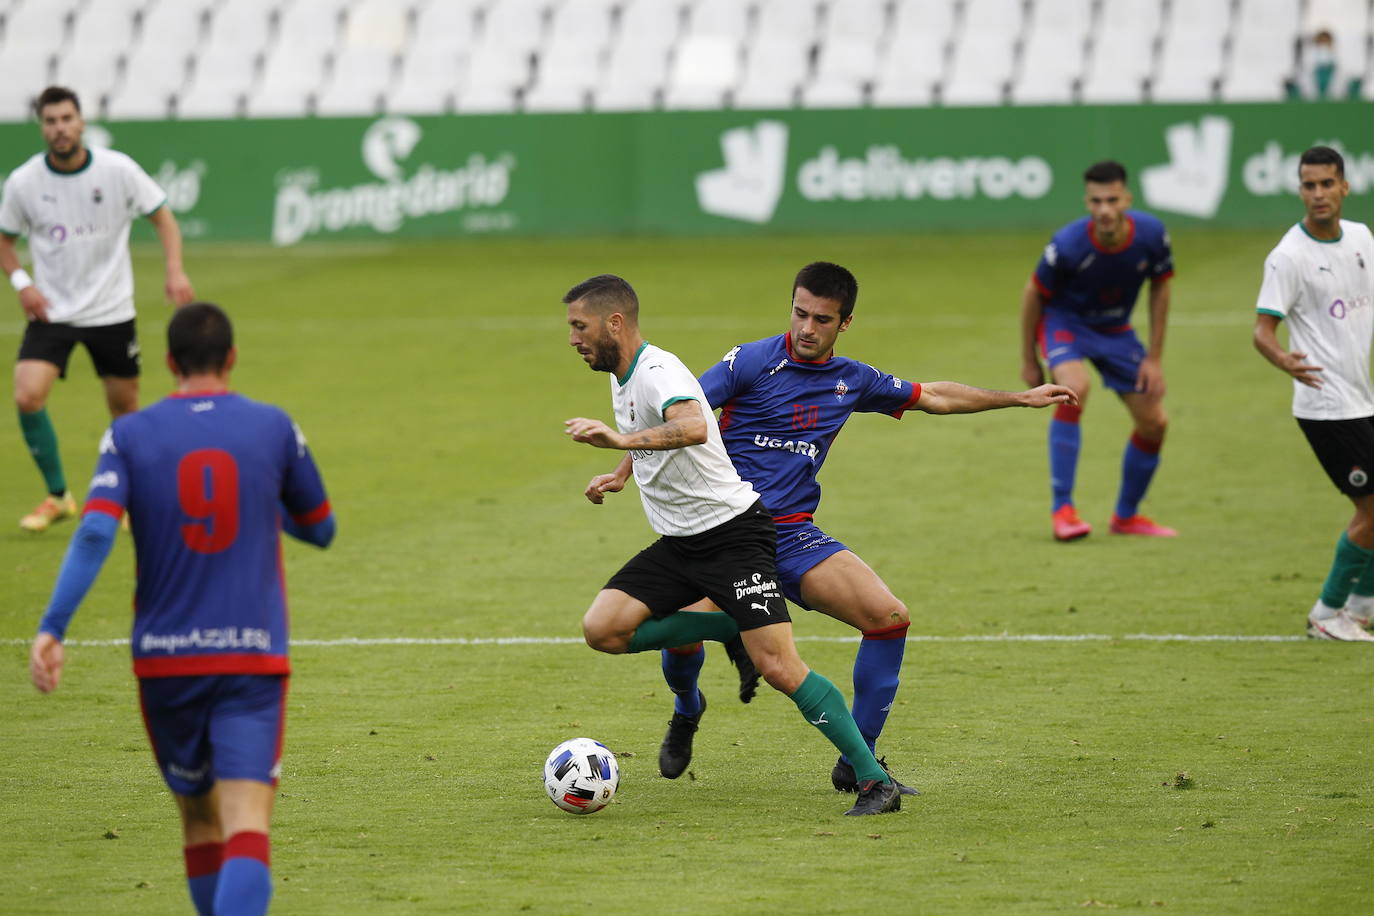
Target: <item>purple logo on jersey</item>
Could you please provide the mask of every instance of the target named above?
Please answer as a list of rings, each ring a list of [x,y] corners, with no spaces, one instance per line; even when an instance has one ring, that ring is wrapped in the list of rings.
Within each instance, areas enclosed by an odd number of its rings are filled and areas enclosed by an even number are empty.
[[[62,225],[58,224],[51,227],[48,233],[49,237],[54,241],[60,243],[64,242],[67,238],[68,232],[67,228]]]
[[[840,380],[835,387],[835,395],[838,400],[842,400],[849,389],[846,383],[842,380]]]

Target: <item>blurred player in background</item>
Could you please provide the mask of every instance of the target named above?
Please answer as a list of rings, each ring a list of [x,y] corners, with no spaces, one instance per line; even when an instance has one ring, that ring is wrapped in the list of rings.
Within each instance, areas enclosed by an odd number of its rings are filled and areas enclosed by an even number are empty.
[[[333,540],[335,524],[321,479],[301,432],[283,410],[229,392],[227,383],[236,358],[230,321],[218,307],[198,302],[179,309],[168,326],[168,363],[177,381],[176,393],[148,408],[116,419],[104,437],[83,517],[73,537],[30,654],[31,680],[45,694],[57,688],[65,661],[63,639],[70,620],[110,552],[119,518],[127,509],[132,520],[137,576],[132,646],[143,716],[159,768],[177,803],[184,830],[184,855],[190,894],[200,915],[230,916],[265,913],[271,894],[269,826],[280,765],[289,664],[285,592],[279,531],[324,548]]]
[[[674,355],[644,341],[638,325],[639,303],[632,287],[620,277],[601,275],[578,284],[565,295],[571,343],[593,370],[610,373],[616,431],[597,419],[575,418],[566,421],[566,431],[575,441],[628,452],[620,467],[633,470],[645,512],[659,539],[626,563],[599,592],[582,620],[585,638],[590,647],[611,654],[669,648],[712,638],[724,642],[738,635],[763,679],[794,702],[802,714],[853,763],[859,796],[848,815],[872,815],[900,809],[901,793],[868,748],[840,693],[828,679],[809,669],[797,653],[787,608],[777,582],[775,524],[752,486],[740,478],[725,451],[717,421],[697,380]],[[726,613],[683,611],[705,597]],[[601,475],[585,491],[598,504],[607,487],[595,492]]]
[[[1254,346],[1268,361],[1293,378],[1292,412],[1331,481],[1354,503],[1355,514],[1338,540],[1332,564],[1319,598],[1308,615],[1307,633],[1314,638],[1353,641],[1374,641],[1362,627],[1374,620],[1374,394],[1369,365],[1374,319],[1374,238],[1366,225],[1341,219],[1343,202],[1349,192],[1342,156],[1333,148],[1318,146],[1307,150],[1299,159],[1299,192],[1306,211],[1304,219],[1288,230],[1267,258],[1256,308]],[[1280,320],[1288,325],[1290,351],[1279,345],[1276,331]]]
[[[1079,421],[1090,387],[1089,361],[1098,369],[1104,385],[1118,394],[1131,416],[1135,428],[1124,451],[1120,489],[1109,529],[1114,533],[1172,537],[1177,533],[1137,512],[1157,467],[1168,419],[1162,404],[1165,384],[1161,361],[1168,313],[1173,262],[1169,239],[1162,222],[1150,214],[1132,209],[1125,168],[1115,161],[1095,163],[1084,174],[1088,215],[1056,231],[1022,293],[1022,380],[1032,387],[1045,380],[1037,350],[1045,358],[1052,380],[1075,390],[1077,403],[1060,405],[1051,420],[1049,437],[1053,534],[1061,542],[1088,536],[1092,527],[1078,516],[1072,499],[1081,442]],[[1149,279],[1150,347],[1145,349],[1131,327],[1130,317],[1141,286]]]
[[[63,470],[56,434],[45,407],[54,382],[65,375],[71,351],[79,343],[85,346],[104,385],[109,412],[114,418],[137,410],[139,361],[128,237],[133,218],[146,215],[158,233],[166,263],[166,297],[180,307],[195,297],[183,268],[180,230],[161,189],[130,157],[112,150],[93,151],[82,143],[84,124],[76,94],[56,85],[43,90],[34,105],[47,149],[16,168],[5,181],[0,199],[0,267],[9,278],[28,321],[15,368],[15,397],[23,437],[45,481],[48,496],[19,522],[22,529],[38,532],[77,512]],[[23,271],[14,240],[27,234],[36,278]]]
[[[899,418],[909,408],[932,414],[968,413],[1013,406],[1041,407],[1075,402],[1072,390],[1053,384],[1018,393],[983,390],[952,382],[910,383],[833,352],[839,335],[850,327],[859,284],[849,270],[827,261],[802,267],[792,284],[789,330],[783,334],[734,347],[699,379],[710,408],[722,410],[719,424],[724,445],[740,476],[755,488],[778,528],[776,563],[785,597],[804,608],[819,611],[859,630],[862,637],[853,670],[854,698],[852,713],[869,750],[874,751],[896,695],[909,621],[909,610],[863,560],[814,524],[813,515],[822,496],[817,476],[837,435],[854,413],[883,413]],[[705,703],[697,684],[705,649],[699,643],[663,651],[664,676],[675,696],[675,710],[660,752],[660,772],[674,779],[686,769]],[[611,474],[594,479],[587,496],[598,503],[604,493],[622,490],[632,468],[628,458]],[[852,763],[842,755],[831,771],[835,789],[854,793],[858,781]]]

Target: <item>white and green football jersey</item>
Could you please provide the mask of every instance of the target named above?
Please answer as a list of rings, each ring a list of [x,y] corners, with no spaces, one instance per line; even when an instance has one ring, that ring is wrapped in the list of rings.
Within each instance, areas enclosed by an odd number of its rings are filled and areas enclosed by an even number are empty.
[[[695,376],[671,353],[644,342],[624,377],[610,379],[616,423],[620,433],[632,433],[664,424],[664,411],[675,402],[694,399],[701,407],[708,431],[706,443],[669,450],[633,451],[633,471],[646,515],[653,530],[661,535],[686,536],[706,531],[738,516],[759,498],[751,486],[740,478],[724,449],[717,421]]]
[[[85,167],[70,173],[53,170],[42,153],[33,156],[9,175],[0,198],[0,231],[13,236],[27,235],[33,260],[35,284],[49,302],[48,320],[78,326],[105,326],[134,319],[133,278],[127,242],[132,219],[152,213],[166,202],[164,192],[131,157],[109,149],[92,149]]]
[[[1294,380],[1293,415],[1301,419],[1338,420],[1374,416],[1374,389],[1370,375],[1371,337],[1374,333],[1374,238],[1366,224],[1342,220],[1340,238],[1328,241],[1315,239],[1300,222],[1288,231],[1266,259],[1256,310],[1283,318],[1289,330],[1289,350],[1305,353],[1307,363],[1321,367],[1321,388],[1315,389]]]

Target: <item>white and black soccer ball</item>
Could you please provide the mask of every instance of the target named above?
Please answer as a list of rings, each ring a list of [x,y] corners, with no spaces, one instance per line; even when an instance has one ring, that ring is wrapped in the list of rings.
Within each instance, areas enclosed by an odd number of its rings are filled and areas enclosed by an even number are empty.
[[[574,738],[561,743],[549,754],[544,767],[544,786],[551,800],[562,810],[576,814],[589,814],[600,810],[611,801],[619,785],[619,769],[615,756],[606,746],[590,738]]]

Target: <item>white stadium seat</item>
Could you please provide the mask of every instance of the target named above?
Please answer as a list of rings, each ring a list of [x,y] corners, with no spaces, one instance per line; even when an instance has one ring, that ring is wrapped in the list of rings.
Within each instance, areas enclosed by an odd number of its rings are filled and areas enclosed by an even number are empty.
[[[580,42],[589,52],[598,53],[604,51],[610,39],[615,0],[565,0],[553,9],[549,27],[549,41],[554,42]]]
[[[947,42],[945,37],[931,32],[912,32],[904,29],[896,34],[888,45],[878,70],[872,95],[872,103],[878,107],[917,107],[930,105],[934,97],[934,88],[941,80],[946,66]]]
[[[521,38],[516,46],[505,46],[492,34],[474,50],[468,64],[466,81],[457,94],[455,109],[461,113],[498,113],[516,110],[517,93],[529,83],[531,75],[531,53]]]
[[[270,0],[236,0],[219,6],[211,12],[209,23],[209,41],[218,44],[233,44],[262,53],[267,45],[271,32],[275,4]]]
[[[136,15],[140,7],[144,5],[143,0],[103,0],[83,7],[73,17],[71,38],[66,55],[87,56],[122,56],[132,45],[135,32]]]
[[[1066,104],[1073,100],[1075,87],[1085,68],[1085,37],[1075,29],[1057,29],[1050,27],[1039,27],[1031,32],[1024,45],[1020,72],[1012,87],[1012,101],[1017,104]]]
[[[589,107],[590,96],[600,77],[603,53],[599,49],[587,47],[576,34],[564,36],[556,32],[553,39],[537,60],[535,80],[524,99],[524,108],[529,111],[581,111]]]
[[[1130,30],[1144,33],[1151,38],[1157,36],[1162,27],[1162,12],[1163,4],[1158,0],[1103,0],[1099,15],[1098,29],[1107,31]]]
[[[748,4],[737,0],[696,0],[687,4],[687,31],[689,35],[713,35],[730,37],[738,40],[743,38],[747,31],[749,11]]]
[[[818,5],[814,0],[760,0],[756,10],[754,33],[756,39],[787,40],[803,47],[816,37]]]
[[[885,34],[888,26],[886,0],[830,0],[826,7],[822,38],[840,37],[866,39],[875,46]]]
[[[152,47],[163,50],[175,48],[188,52],[195,50],[203,37],[209,3],[190,0],[158,0],[144,12],[138,32],[138,48]]]
[[[414,44],[408,54],[421,49],[450,52],[466,56],[474,43],[476,32],[476,3],[471,0],[440,0],[422,7],[416,17]]]
[[[1220,30],[1213,31],[1197,28],[1190,22],[1172,24],[1164,35],[1159,61],[1150,84],[1150,98],[1157,102],[1201,102],[1213,100],[1214,86],[1221,72],[1224,35]]]
[[[81,100],[83,113],[93,121],[101,118],[108,102],[109,96],[117,83],[120,70],[120,61],[116,51],[107,50],[102,53],[91,52],[81,57],[68,52],[58,59],[55,66],[54,81],[75,91]],[[168,116],[169,106],[164,98],[156,117],[161,118]],[[174,64],[169,69],[176,69]]]
[[[1282,101],[1285,97],[1285,80],[1291,78],[1295,68],[1296,32],[1288,27],[1268,28],[1263,25],[1249,25],[1244,20],[1233,40],[1227,68],[1221,83],[1221,100],[1230,102]]]
[[[384,101],[396,71],[396,54],[384,46],[357,46],[340,49],[333,58],[330,79],[317,96],[315,113],[322,116],[366,116],[381,113],[384,109]]]
[[[547,0],[499,0],[486,10],[480,35],[481,44],[527,53],[537,48],[542,41]]]
[[[387,111],[395,113],[420,115],[439,114],[452,110],[454,98],[461,85],[465,59],[456,50],[435,45],[414,49],[402,57],[400,77],[387,100]]]
[[[67,39],[73,8],[79,5],[75,0],[40,0],[40,2],[26,2],[5,14],[5,47],[10,51],[21,45],[45,48],[50,54],[61,50]]]
[[[309,103],[322,84],[326,54],[321,51],[298,53],[288,46],[279,44],[265,59],[260,81],[247,99],[247,114],[252,117],[300,117],[309,113]]]
[[[800,43],[794,36],[776,35],[760,32],[746,49],[743,76],[733,98],[735,108],[748,109],[788,108],[796,103],[799,89],[806,79],[809,64],[810,44]]]
[[[945,105],[997,105],[1004,101],[1006,87],[1013,72],[1015,33],[978,29],[970,30],[966,24],[961,40],[955,46],[948,79],[943,83],[941,98]]]
[[[52,80],[53,53],[45,47],[29,46],[19,43],[17,47],[0,47],[0,73],[6,74],[7,78],[0,81],[0,121],[23,121],[32,118],[31,102]]]
[[[615,41],[615,47],[632,44],[645,51],[655,49],[666,52],[678,38],[682,22],[682,5],[680,0],[627,0],[621,11],[619,28]]]
[[[1093,39],[1080,94],[1081,100],[1086,103],[1103,104],[1133,104],[1143,101],[1145,82],[1153,71],[1155,39],[1153,35],[1136,28],[1118,28],[1099,31]]]
[[[879,61],[871,39],[837,34],[828,38],[821,47],[817,59],[817,71],[813,81],[802,88],[801,101],[805,108],[832,108],[855,107],[861,106],[877,75]]]
[[[194,57],[190,86],[177,98],[177,111],[180,118],[197,119],[228,118],[243,114],[247,96],[253,87],[260,55],[256,50],[234,44],[222,44],[205,47]],[[126,78],[126,86],[132,75],[132,68]]]
[[[741,49],[738,41],[725,35],[692,33],[686,36],[677,46],[664,94],[664,107],[670,109],[714,109],[723,107],[726,92],[738,82],[742,68]]]
[[[378,48],[399,54],[405,47],[409,34],[410,10],[408,4],[392,0],[361,0],[348,9],[342,43],[345,48],[359,47]]]
[[[605,70],[594,94],[593,105],[599,111],[627,111],[646,110],[653,107],[666,79],[667,65],[667,49],[652,44],[622,41],[612,48]]]
[[[294,0],[280,14],[273,48],[289,48],[297,54],[310,57],[334,48],[340,37],[341,13],[345,0]]]
[[[956,22],[957,5],[946,0],[896,0],[892,30],[892,40],[907,40],[910,36],[921,35],[933,36],[942,42],[947,42],[954,30]]]

